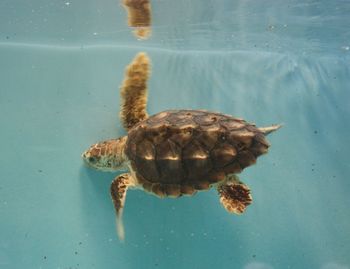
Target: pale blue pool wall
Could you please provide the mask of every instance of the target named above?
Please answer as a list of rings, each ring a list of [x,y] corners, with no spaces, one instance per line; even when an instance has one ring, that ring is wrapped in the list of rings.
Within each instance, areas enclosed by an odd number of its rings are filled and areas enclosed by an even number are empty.
[[[350,1],[214,1],[206,0],[152,1],[153,15],[153,35],[148,41],[137,41],[126,24],[126,13],[117,1],[37,1],[1,0],[0,5],[0,137],[2,142],[0,158],[0,268],[119,268],[123,269],[174,268],[233,268],[254,269],[301,268],[350,269],[349,180],[350,172],[348,159],[350,130],[349,82]],[[254,202],[243,216],[229,216],[221,206],[215,190],[179,199],[159,199],[140,191],[129,191],[125,210],[126,242],[122,244],[116,239],[113,207],[108,194],[110,184],[116,174],[96,172],[85,168],[79,155],[93,142],[126,134],[117,117],[120,102],[118,90],[123,78],[124,68],[139,51],[147,52],[152,60],[148,110],[151,114],[170,108],[207,109],[235,115],[261,126],[283,122],[284,128],[269,137],[272,146],[269,154],[260,158],[256,165],[244,171],[239,177],[252,188]]]

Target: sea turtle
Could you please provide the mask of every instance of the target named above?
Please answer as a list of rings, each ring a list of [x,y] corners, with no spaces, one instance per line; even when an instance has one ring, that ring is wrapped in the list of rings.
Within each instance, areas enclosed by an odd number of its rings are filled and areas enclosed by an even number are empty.
[[[267,152],[269,144],[265,139],[266,135],[278,129],[281,125],[259,128],[243,120],[227,115],[201,110],[167,110],[149,117],[146,111],[147,95],[147,82],[150,71],[150,61],[146,53],[139,53],[127,68],[125,79],[121,87],[121,121],[127,132],[126,136],[101,142],[93,145],[82,154],[84,161],[91,167],[104,171],[116,171],[127,168],[130,172],[122,174],[113,179],[110,190],[117,217],[117,228],[119,239],[124,240],[124,230],[121,217],[128,188],[138,188],[160,197],[179,197],[183,195],[192,195],[201,190],[208,190],[212,185],[216,187],[222,204],[228,212],[241,214],[252,201],[249,187],[240,181],[236,175],[245,168],[255,163],[257,157]]]

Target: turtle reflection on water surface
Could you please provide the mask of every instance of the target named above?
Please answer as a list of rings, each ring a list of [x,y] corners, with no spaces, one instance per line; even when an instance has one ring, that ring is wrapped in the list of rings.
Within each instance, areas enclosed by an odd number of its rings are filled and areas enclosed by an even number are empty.
[[[122,222],[122,212],[125,202],[126,193],[129,188],[137,188],[148,192],[160,197],[179,197],[183,195],[192,195],[201,190],[207,190],[213,187],[217,188],[221,203],[228,212],[241,214],[252,201],[249,187],[240,181],[236,174],[256,162],[257,157],[267,152],[269,145],[265,138],[266,135],[278,129],[281,125],[259,128],[243,120],[227,115],[200,110],[168,110],[149,117],[146,111],[147,95],[147,82],[150,71],[150,61],[145,53],[139,53],[128,67],[126,71],[126,76],[121,89],[121,120],[127,132],[126,136],[101,142],[91,146],[82,156],[88,165],[101,171],[117,171],[123,169],[128,169],[129,173],[121,174],[113,180],[110,190],[112,199],[116,210],[118,235],[120,239],[124,240],[124,230]]]

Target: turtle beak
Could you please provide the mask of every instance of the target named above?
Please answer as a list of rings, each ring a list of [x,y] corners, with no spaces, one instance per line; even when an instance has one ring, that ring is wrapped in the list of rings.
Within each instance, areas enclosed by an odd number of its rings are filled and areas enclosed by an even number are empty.
[[[88,163],[88,159],[89,155],[86,150],[85,152],[83,152],[81,156],[84,162],[87,166],[91,166],[89,162]]]

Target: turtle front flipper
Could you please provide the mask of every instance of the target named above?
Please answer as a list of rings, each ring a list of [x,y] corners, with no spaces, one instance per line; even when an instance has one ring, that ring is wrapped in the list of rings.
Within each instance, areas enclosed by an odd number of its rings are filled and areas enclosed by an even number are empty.
[[[120,240],[123,241],[125,237],[124,228],[122,218],[123,208],[125,204],[126,193],[129,187],[134,186],[134,182],[131,175],[127,173],[126,173],[116,177],[113,181],[110,187],[111,198],[112,198],[116,213],[116,219],[117,233]]]
[[[237,214],[241,214],[245,211],[246,207],[252,203],[252,198],[249,187],[243,183],[239,181],[238,176],[232,175],[227,177],[225,181],[217,187],[220,197],[220,201],[225,208],[228,212]]]
[[[123,126],[128,130],[136,124],[141,121],[146,119],[148,115],[146,111],[147,99],[147,82],[149,77],[150,71],[150,60],[146,53],[138,53],[128,67],[127,67],[124,80],[120,90],[121,90],[121,110],[120,115]]]

